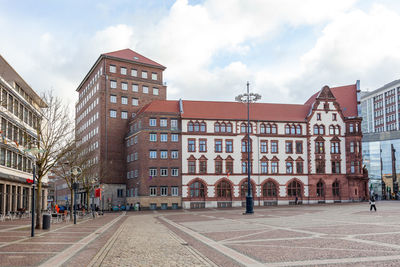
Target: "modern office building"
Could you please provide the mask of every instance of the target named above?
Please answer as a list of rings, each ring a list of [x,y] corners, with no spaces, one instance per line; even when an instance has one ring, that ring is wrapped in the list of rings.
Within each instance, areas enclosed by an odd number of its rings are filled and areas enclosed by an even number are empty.
[[[97,60],[82,81],[76,90],[79,94],[79,99],[76,105],[76,136],[80,147],[90,152],[90,161],[97,170],[94,173],[93,178],[99,178],[99,183],[103,186],[102,204],[106,207],[113,205],[125,204],[126,198],[126,178],[125,139],[129,120],[136,115],[139,109],[154,100],[166,100],[166,88],[163,84],[163,73],[165,67],[129,49],[117,51],[100,55]]]
[[[396,158],[400,160],[400,122],[399,118],[400,106],[400,80],[395,80],[371,92],[363,92],[361,99],[362,114],[363,120],[362,124],[363,136],[363,160],[370,177],[370,187],[373,192],[384,198],[387,198],[398,192],[398,178],[397,176],[400,172],[400,167],[397,163]]]
[[[36,128],[41,117],[40,109],[48,106],[43,101],[21,76],[17,73],[7,61],[0,54],[0,112],[1,128],[0,133],[1,137],[0,144],[0,214],[4,215],[19,210],[30,210],[31,206],[32,184],[27,182],[32,179],[32,166],[33,160],[32,155],[24,151],[30,143],[37,139]],[[45,185],[42,190],[42,207],[46,208],[47,204],[47,190]]]

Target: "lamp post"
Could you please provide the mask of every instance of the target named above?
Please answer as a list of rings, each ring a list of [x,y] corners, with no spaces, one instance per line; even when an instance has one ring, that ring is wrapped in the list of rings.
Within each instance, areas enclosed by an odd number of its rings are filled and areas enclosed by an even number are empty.
[[[247,182],[248,192],[246,198],[246,210],[245,214],[252,214],[254,213],[253,208],[254,205],[252,191],[251,187],[251,183],[250,172],[251,174],[250,165],[250,121],[249,114],[250,116],[250,111],[249,107],[251,102],[255,102],[260,99],[261,99],[261,95],[254,93],[250,93],[249,90],[249,82],[247,82],[247,93],[236,96],[235,99],[236,101],[244,103],[247,103],[247,170],[248,178]]]
[[[35,191],[36,171],[36,155],[43,151],[37,148],[37,147],[33,147],[29,149],[26,149],[23,151],[31,153],[33,156],[33,161],[32,174],[33,178],[32,185],[32,200],[31,221],[31,237],[34,237],[34,232],[35,224],[34,219],[35,221]]]
[[[77,178],[81,173],[82,172],[80,167],[76,166],[73,166],[70,171],[71,174],[74,179],[74,181],[72,187],[74,191],[74,204],[73,202],[74,208],[74,224],[76,224],[76,204],[77,192],[79,184],[77,181]]]

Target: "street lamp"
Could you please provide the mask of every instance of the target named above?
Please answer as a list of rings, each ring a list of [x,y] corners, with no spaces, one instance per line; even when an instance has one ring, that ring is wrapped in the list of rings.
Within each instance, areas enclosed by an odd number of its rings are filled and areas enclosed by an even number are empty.
[[[253,208],[254,204],[253,201],[253,197],[251,188],[250,169],[250,117],[249,119],[250,112],[249,107],[251,102],[255,102],[260,99],[261,99],[261,95],[254,93],[250,93],[249,90],[249,82],[247,82],[247,93],[236,96],[235,99],[236,101],[244,103],[247,103],[247,169],[248,179],[247,183],[248,191],[246,198],[246,210],[245,214],[252,214],[254,213]]]
[[[74,181],[72,185],[72,187],[74,191],[74,204],[73,202],[74,208],[74,224],[76,224],[76,204],[77,192],[79,185],[79,184],[76,179],[82,172],[81,168],[77,166],[73,166],[70,170],[71,175],[74,177]]]
[[[33,155],[33,161],[32,174],[33,178],[32,185],[32,192],[31,217],[31,237],[34,237],[34,232],[35,224],[34,219],[35,221],[35,191],[36,171],[36,155],[42,152],[44,152],[36,147],[32,147],[32,148],[23,150],[26,152],[28,152]]]

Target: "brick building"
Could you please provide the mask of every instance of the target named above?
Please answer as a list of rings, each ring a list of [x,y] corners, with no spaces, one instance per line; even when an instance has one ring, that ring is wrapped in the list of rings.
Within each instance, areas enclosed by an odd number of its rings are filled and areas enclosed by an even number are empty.
[[[167,209],[181,207],[181,145],[180,130],[181,132],[179,106],[177,101],[154,101],[140,110],[137,116],[131,121],[128,134],[126,138],[127,184],[127,203],[133,204],[139,202],[143,207]]]
[[[96,176],[103,187],[102,204],[106,207],[118,204],[125,204],[126,190],[126,181],[125,140],[129,119],[136,115],[139,109],[154,100],[166,100],[166,88],[163,84],[163,73],[165,67],[129,49],[101,54],[75,91],[79,92],[79,99],[76,105],[76,136],[80,146],[87,147],[91,154],[91,161],[97,169]]]
[[[162,71],[166,68],[130,50],[126,49],[101,55],[78,88],[80,95],[77,105],[77,134],[81,139],[80,143],[89,142],[98,153],[93,162],[97,163],[100,182],[105,185],[105,205],[140,203],[143,208],[188,208],[241,206],[245,201],[247,189],[247,109],[244,103],[204,101],[166,101],[166,88],[162,82]],[[323,203],[360,200],[368,198],[368,181],[361,166],[361,122],[358,98],[360,91],[358,82],[354,85],[332,88],[325,86],[303,105],[255,103],[250,106],[250,134],[252,185],[255,205],[291,204],[297,196],[302,203]]]
[[[32,170],[33,158],[30,153],[25,152],[26,148],[37,139],[36,128],[41,117],[40,109],[48,106],[43,101],[36,93],[0,54],[0,122],[1,127],[0,134],[0,214],[4,215],[21,209],[30,210],[31,208],[32,184],[28,183],[26,179],[32,179]],[[42,193],[42,207],[46,210],[47,202],[47,177],[43,178],[44,185]]]

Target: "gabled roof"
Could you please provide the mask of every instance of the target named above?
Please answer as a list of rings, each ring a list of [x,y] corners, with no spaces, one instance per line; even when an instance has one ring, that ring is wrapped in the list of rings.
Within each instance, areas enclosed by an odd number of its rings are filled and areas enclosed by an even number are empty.
[[[347,117],[356,117],[358,116],[357,109],[357,84],[352,84],[354,85],[349,85],[345,86],[330,88],[330,90],[336,99],[336,100],[339,104],[344,116]],[[321,91],[316,93],[308,99],[305,105],[310,105],[310,106],[314,103]]]
[[[164,66],[130,49],[122,49],[124,50],[120,50],[103,54],[105,56],[113,57],[121,59],[123,59],[140,63],[155,66],[163,69],[167,69]]]
[[[242,120],[247,120],[247,104],[243,103],[233,102],[203,101],[189,101],[183,100],[183,111],[182,118],[191,119],[210,119],[227,120],[231,119]],[[252,103],[250,106],[250,119],[253,120],[276,121],[305,121],[305,119],[310,107],[309,105],[281,104],[259,103]]]

